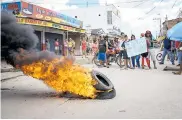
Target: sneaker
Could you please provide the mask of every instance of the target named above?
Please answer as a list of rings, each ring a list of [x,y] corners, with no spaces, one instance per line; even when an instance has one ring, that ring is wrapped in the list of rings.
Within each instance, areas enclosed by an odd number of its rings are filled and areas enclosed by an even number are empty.
[[[175,63],[172,63],[172,65],[175,65]]]
[[[176,65],[179,66],[180,66],[180,64]]]
[[[163,62],[159,62],[159,64],[165,64]]]
[[[156,65],[154,68],[155,69],[157,69]]]

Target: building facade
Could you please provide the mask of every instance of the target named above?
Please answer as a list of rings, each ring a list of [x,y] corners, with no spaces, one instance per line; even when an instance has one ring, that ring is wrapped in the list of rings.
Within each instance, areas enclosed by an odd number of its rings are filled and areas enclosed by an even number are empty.
[[[80,36],[86,32],[83,28],[82,30],[83,22],[77,19],[48,9],[29,3],[23,1],[19,2],[1,3],[1,9],[2,11],[6,11],[10,14],[14,14],[16,17],[17,23],[21,24],[30,25],[34,28],[35,32],[39,39],[39,43],[37,45],[37,49],[40,50],[45,50],[45,42],[48,38],[50,45],[50,51],[54,52],[54,43],[56,38],[60,39],[59,40],[60,45],[63,46],[59,53],[64,52],[64,48],[63,50],[64,44],[63,45],[64,41],[66,38],[71,38],[75,41],[76,45],[76,55],[80,55]]]
[[[105,32],[107,34],[113,35],[115,36],[120,35],[121,31],[121,20],[120,11],[113,5],[107,5],[105,6],[99,6],[84,8],[79,8],[71,10],[63,10],[62,13],[69,15],[73,17],[82,20],[80,21],[84,21],[83,26],[84,29],[87,29],[87,26],[90,26],[90,29],[95,29],[102,28]]]
[[[164,23],[163,21],[163,30],[162,28],[163,32],[164,33],[168,32],[166,31],[170,29],[175,25],[180,22],[182,22],[182,18],[175,18],[177,19],[168,20],[166,19]]]

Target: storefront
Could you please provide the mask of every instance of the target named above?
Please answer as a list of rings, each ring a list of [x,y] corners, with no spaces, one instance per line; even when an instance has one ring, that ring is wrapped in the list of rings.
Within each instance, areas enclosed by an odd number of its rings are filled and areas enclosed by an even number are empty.
[[[85,31],[82,27],[83,22],[76,19],[48,9],[22,1],[20,2],[6,3],[2,3],[1,6],[2,9],[0,10],[6,11],[10,13],[13,13],[16,17],[17,23],[26,25],[30,25],[34,28],[35,32],[35,33],[38,37],[40,41],[37,45],[37,49],[40,50],[44,50],[46,49],[45,44],[46,39],[49,39],[50,45],[50,49],[53,53],[54,49],[54,42],[57,37],[59,39],[59,43],[63,46],[64,40],[65,40],[67,36],[72,39],[75,40],[76,46],[78,46],[80,43],[80,36],[85,33]],[[77,50],[77,48],[79,49],[80,48],[76,47]],[[67,34],[68,32],[68,36]]]

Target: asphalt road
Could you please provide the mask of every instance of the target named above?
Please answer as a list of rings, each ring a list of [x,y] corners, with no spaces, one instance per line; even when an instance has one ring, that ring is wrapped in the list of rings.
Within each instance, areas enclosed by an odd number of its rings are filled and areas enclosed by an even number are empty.
[[[112,65],[111,68],[97,68],[90,64],[84,66],[96,69],[102,72],[108,76],[114,84],[117,94],[115,98],[110,100],[84,100],[80,99],[72,100],[65,98],[60,98],[56,97],[54,91],[46,86],[43,82],[26,76],[21,76],[2,82],[1,111],[1,118],[13,118],[17,119],[24,118],[37,118],[41,119],[46,118],[97,118],[182,118],[182,76],[176,76],[169,72],[165,72],[161,70],[165,66],[161,66],[156,70],[143,70],[139,69],[131,70],[120,70],[116,65]]]

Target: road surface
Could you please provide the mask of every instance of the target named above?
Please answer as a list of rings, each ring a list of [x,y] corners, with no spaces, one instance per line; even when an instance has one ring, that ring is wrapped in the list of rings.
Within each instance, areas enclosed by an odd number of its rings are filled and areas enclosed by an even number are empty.
[[[115,98],[110,100],[80,100],[82,99],[71,100],[67,98],[59,98],[54,96],[54,91],[46,86],[43,82],[32,78],[27,76],[21,76],[1,82],[2,86],[2,94],[1,98],[2,102],[1,117],[4,118],[12,118],[16,119],[25,118],[23,119],[29,118],[33,119],[37,118],[41,119],[50,118],[92,118],[182,118],[182,76],[176,76],[169,72],[165,72],[161,70],[166,66],[161,66],[156,70],[143,70],[139,69],[131,70],[120,70],[117,65],[112,65],[111,68],[98,68],[90,64],[84,66],[96,69],[102,72],[108,76],[114,84],[117,94]],[[9,73],[3,76],[8,76]]]

